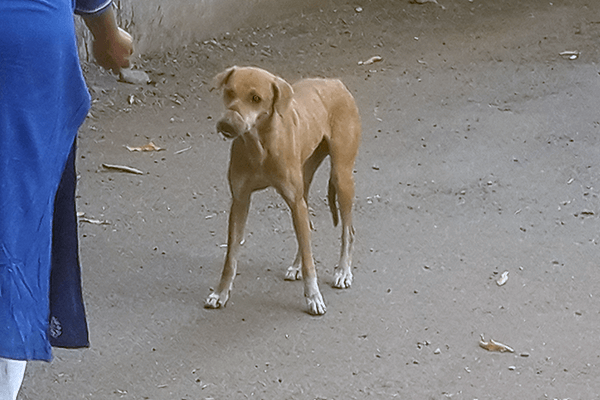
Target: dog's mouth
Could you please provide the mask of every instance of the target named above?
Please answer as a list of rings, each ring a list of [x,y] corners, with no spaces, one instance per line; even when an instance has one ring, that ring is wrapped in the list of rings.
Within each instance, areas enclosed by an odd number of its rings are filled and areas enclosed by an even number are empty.
[[[217,131],[223,135],[227,139],[234,139],[242,134],[248,130],[247,124],[245,120],[239,112],[232,110],[227,110],[221,119],[217,122],[216,127]]]
[[[225,138],[229,139],[233,139],[239,135],[238,131],[232,124],[227,121],[222,120],[218,122],[216,127],[218,132],[222,134]]]
[[[237,112],[232,110],[228,110],[223,117],[218,121],[216,126],[217,132],[222,134],[226,139],[234,139],[251,131],[260,127],[267,121],[270,114],[265,112],[258,115],[250,120],[254,121],[250,123]]]

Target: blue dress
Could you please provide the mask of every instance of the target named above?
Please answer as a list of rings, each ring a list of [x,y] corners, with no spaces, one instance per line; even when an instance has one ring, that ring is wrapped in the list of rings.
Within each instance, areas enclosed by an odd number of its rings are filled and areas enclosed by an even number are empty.
[[[51,360],[51,337],[63,335],[62,325],[51,326],[50,308],[52,259],[64,257],[52,249],[53,218],[58,188],[70,155],[74,166],[74,141],[79,127],[85,119],[90,106],[90,98],[80,69],[73,18],[73,12],[88,13],[100,12],[110,4],[110,0],[0,0],[0,357],[19,360]],[[64,211],[56,210],[58,219],[64,216],[74,218],[74,202],[68,198],[67,206]],[[66,278],[58,274],[53,286],[64,279],[75,281],[79,279],[78,259],[75,271],[68,272]],[[71,289],[57,289],[56,293],[66,293]],[[60,228],[59,220],[55,220],[55,231]],[[72,347],[67,339],[63,346]],[[72,221],[69,235],[73,236]],[[72,243],[69,252],[73,258]]]

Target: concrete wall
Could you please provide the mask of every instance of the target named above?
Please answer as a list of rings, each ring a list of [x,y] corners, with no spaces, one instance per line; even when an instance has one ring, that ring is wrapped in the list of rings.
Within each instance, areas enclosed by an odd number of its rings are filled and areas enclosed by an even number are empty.
[[[217,37],[221,34],[247,26],[265,25],[277,19],[296,15],[300,18],[303,10],[326,3],[322,0],[181,0],[113,0],[118,12],[119,25],[133,35],[137,54],[143,54],[166,51],[171,48],[196,40],[203,40]],[[89,32],[85,31],[82,23],[78,21],[78,30],[81,40],[81,50],[83,58],[89,58]]]

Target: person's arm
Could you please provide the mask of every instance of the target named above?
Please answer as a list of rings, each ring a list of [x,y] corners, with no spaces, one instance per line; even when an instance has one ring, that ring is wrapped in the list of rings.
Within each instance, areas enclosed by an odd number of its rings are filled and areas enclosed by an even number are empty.
[[[92,45],[92,51],[97,63],[106,69],[113,70],[118,73],[121,68],[125,68],[129,66],[129,59],[133,51],[133,44],[131,36],[126,32],[117,26],[115,14],[111,5],[105,9],[95,14],[81,14],[82,18],[94,37]]]

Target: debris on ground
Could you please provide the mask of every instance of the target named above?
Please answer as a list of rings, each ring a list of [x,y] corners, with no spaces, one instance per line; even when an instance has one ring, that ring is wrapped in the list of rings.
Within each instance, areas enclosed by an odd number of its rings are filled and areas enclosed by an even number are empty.
[[[103,163],[102,166],[103,167],[107,169],[136,174],[141,175],[145,174],[140,170],[127,166],[117,165],[107,164]]]
[[[432,3],[438,5],[443,9],[445,9],[445,7],[444,6],[439,4],[437,0],[410,0],[410,3],[415,4],[421,4]]]
[[[77,215],[79,223],[80,222],[84,222],[96,225],[110,225],[110,222],[105,220],[100,220],[93,218],[89,218],[85,217],[85,213],[82,213],[78,212]]]
[[[376,62],[380,62],[384,59],[380,56],[374,56],[365,61],[360,61],[359,60],[358,65],[370,65],[375,63]]]
[[[149,142],[149,143],[143,146],[139,147],[135,147],[125,146],[130,152],[144,152],[157,151],[166,150],[157,146],[152,142]]]
[[[578,51],[564,51],[558,54],[562,57],[570,59],[568,60],[573,60],[577,59],[580,55],[580,52]]]
[[[141,70],[121,69],[119,76],[119,80],[126,83],[139,85],[148,84],[151,80],[148,74]]]
[[[508,276],[509,272],[508,271],[504,271],[501,275],[499,279],[496,282],[498,286],[503,286],[508,280]]]
[[[483,334],[481,334],[481,338],[479,342],[479,346],[489,351],[498,352],[507,352],[514,353],[514,349],[506,345],[499,342],[497,342],[492,339],[486,342]]]
[[[193,147],[191,146],[188,147],[180,150],[179,150],[174,153],[176,155],[180,154],[189,150]]]

